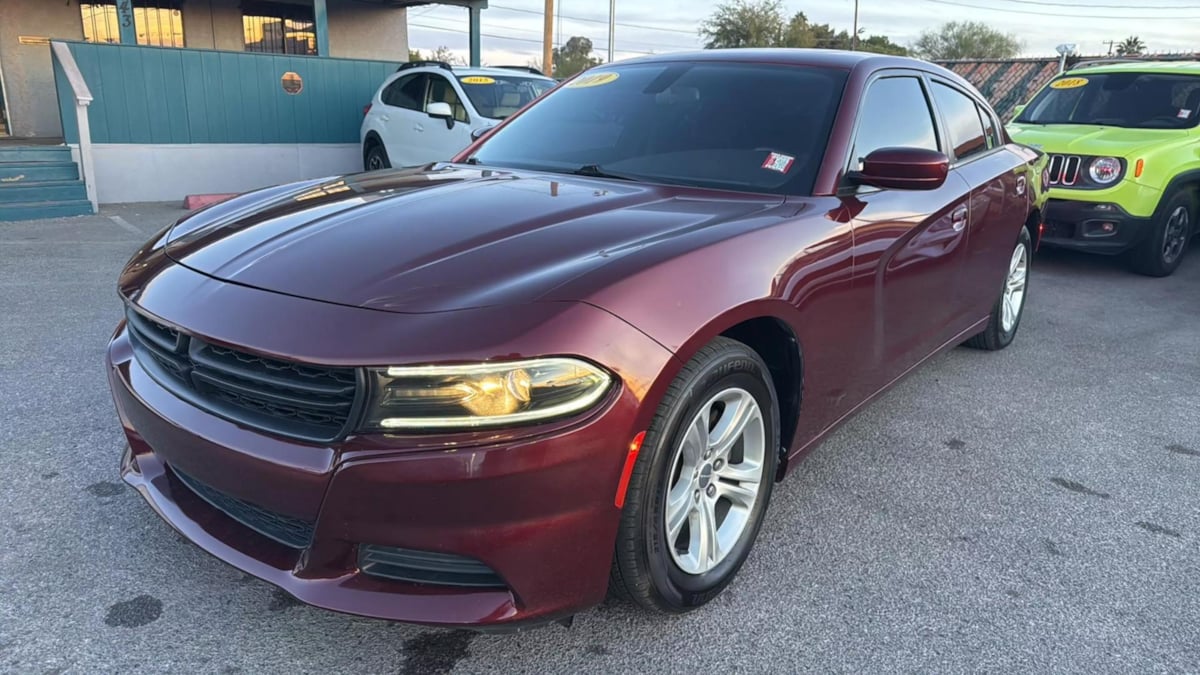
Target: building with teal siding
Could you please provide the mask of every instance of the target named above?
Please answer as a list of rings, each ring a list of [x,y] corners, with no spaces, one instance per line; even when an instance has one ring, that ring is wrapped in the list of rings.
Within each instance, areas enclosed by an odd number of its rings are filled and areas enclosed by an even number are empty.
[[[3,0],[0,4],[0,220],[39,212],[35,207],[71,202],[75,211],[101,203],[179,199],[189,194],[236,192],[273,184],[358,170],[362,163],[358,136],[363,107],[386,76],[408,58],[407,8],[418,5],[438,4],[463,6],[464,28],[471,30],[474,62],[478,60],[480,14],[487,0],[110,0],[106,2]],[[49,214],[64,215],[73,209],[63,205]]]

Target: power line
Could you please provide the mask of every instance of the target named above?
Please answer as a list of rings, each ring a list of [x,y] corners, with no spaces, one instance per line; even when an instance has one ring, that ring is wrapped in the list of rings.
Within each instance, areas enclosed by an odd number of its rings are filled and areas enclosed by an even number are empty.
[[[1085,4],[1061,2],[1054,2],[1046,0],[998,0],[998,1],[1024,5],[1060,7],[1070,7],[1089,10],[1102,9],[1127,10],[1188,10],[1197,9],[1197,6],[1163,5],[1141,5],[1133,7],[1125,6],[1099,5],[1089,3]]]
[[[662,50],[666,49],[683,50],[697,49],[696,45],[666,44],[655,42],[638,41],[623,41],[623,43],[639,47]],[[503,30],[530,35],[540,35],[541,31],[535,31],[531,29],[508,26],[502,26]],[[451,29],[446,27],[423,24],[410,23],[410,25],[437,29],[445,31],[461,32],[461,28]],[[650,51],[639,51],[635,49],[620,49],[616,51],[644,54],[657,53]],[[425,20],[445,21],[452,22],[452,20],[438,17],[429,17]],[[607,43],[600,43],[598,47],[593,40],[594,47],[598,49],[607,48]],[[498,37],[510,40],[509,36],[501,36],[491,35],[491,37]],[[535,41],[541,43],[540,39]]]
[[[1025,9],[1008,9],[992,7],[985,7],[947,0],[925,0],[928,2],[936,4],[967,8],[977,10],[1014,14],[1059,17],[1066,17],[1078,19],[1113,20],[1193,20],[1200,19],[1200,15],[1180,16],[1134,16],[1130,15],[1116,16],[1099,16],[1090,14],[1084,18],[1076,13],[1064,13],[1042,12]],[[1142,8],[1131,8],[1125,8],[1137,11]],[[1187,8],[1177,7],[1173,9],[1189,9]],[[1123,8],[1110,7],[1115,10]]]
[[[656,31],[668,32],[684,34],[694,36],[698,35],[697,31],[671,28],[667,28],[637,24],[617,22],[615,25],[625,27]],[[540,11],[493,4],[490,4],[489,9],[498,9],[512,12],[541,15]],[[561,18],[583,22],[608,25],[608,20],[601,20],[560,14]]]
[[[544,41],[533,39],[485,33],[481,33],[481,37],[541,45]],[[453,33],[460,35],[464,34],[461,29],[454,29],[426,24],[414,23],[410,23],[409,26],[442,32]],[[631,53],[645,55],[652,55],[657,52],[621,48],[616,51],[624,53]]]

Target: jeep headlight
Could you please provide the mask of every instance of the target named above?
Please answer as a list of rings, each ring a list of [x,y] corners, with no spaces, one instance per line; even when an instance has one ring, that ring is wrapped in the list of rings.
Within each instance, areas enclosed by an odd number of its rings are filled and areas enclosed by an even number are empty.
[[[401,366],[373,370],[374,383],[366,427],[371,430],[467,430],[475,428],[525,424],[567,416],[587,410],[597,403],[609,389],[613,377],[596,366],[573,358],[545,358],[511,362],[445,366]]]
[[[1096,183],[1102,185],[1107,185],[1115,182],[1121,177],[1122,169],[1122,164],[1119,159],[1112,157],[1100,157],[1095,159],[1091,162],[1088,170],[1090,178]]]

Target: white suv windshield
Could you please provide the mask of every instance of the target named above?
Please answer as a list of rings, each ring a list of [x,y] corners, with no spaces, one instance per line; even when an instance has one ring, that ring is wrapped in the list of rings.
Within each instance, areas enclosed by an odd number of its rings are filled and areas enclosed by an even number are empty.
[[[529,77],[488,74],[489,75],[461,75],[458,79],[463,89],[480,115],[493,119],[504,119],[510,116],[554,86],[555,82],[550,80]]]

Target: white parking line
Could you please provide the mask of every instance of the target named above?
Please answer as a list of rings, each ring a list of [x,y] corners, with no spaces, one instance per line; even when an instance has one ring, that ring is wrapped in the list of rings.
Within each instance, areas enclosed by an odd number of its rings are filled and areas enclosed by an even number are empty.
[[[108,217],[113,223],[130,232],[144,237],[146,233],[144,232],[127,221],[120,216],[116,215],[113,215]]]

